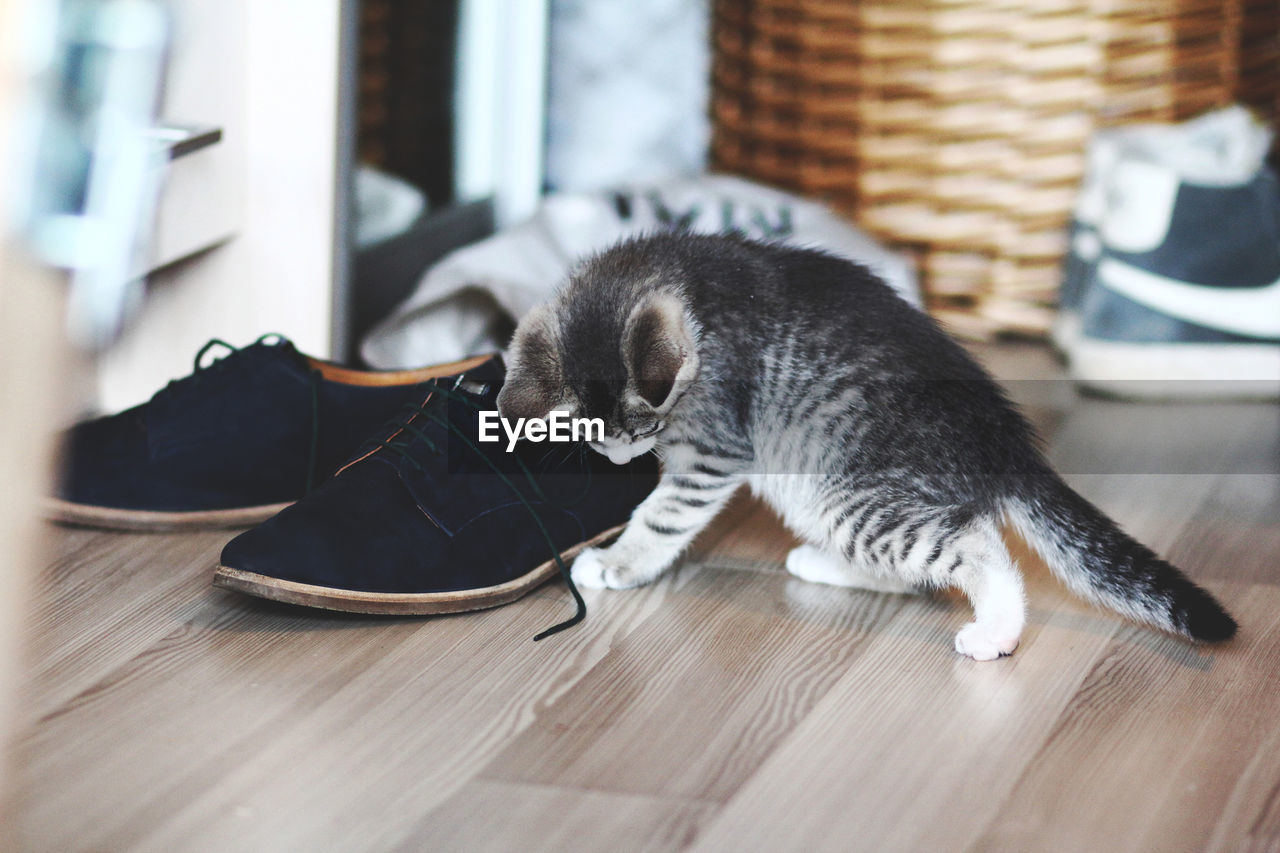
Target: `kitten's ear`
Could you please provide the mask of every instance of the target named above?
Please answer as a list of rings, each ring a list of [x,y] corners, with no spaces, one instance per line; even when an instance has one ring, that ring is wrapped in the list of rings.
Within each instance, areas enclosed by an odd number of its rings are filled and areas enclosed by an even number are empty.
[[[565,396],[565,384],[558,346],[557,321],[551,304],[544,304],[532,310],[518,325],[506,355],[507,376],[496,400],[500,416],[509,419],[547,417],[552,409],[561,404]]]
[[[697,328],[679,297],[666,293],[660,293],[648,297],[633,309],[625,325],[622,346],[622,353],[634,390],[659,413],[665,412],[676,402],[697,373],[699,361],[696,349]]]

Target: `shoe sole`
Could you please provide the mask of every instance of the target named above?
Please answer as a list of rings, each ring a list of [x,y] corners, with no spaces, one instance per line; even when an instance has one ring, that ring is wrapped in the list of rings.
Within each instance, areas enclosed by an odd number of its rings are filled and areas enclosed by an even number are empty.
[[[1137,400],[1230,400],[1270,401],[1280,399],[1280,346],[1265,344],[1197,344],[1193,343],[1149,344],[1103,341],[1084,336],[1077,341],[1071,353],[1070,372],[1073,379],[1082,387],[1104,395]]]
[[[497,607],[519,599],[560,574],[555,560],[548,560],[522,576],[502,584],[470,590],[426,593],[385,593],[348,590],[284,580],[221,565],[217,566],[212,582],[214,586],[284,603],[342,612],[381,615],[431,615],[465,612]],[[559,553],[561,560],[568,564],[584,549],[605,543],[622,531],[625,525],[619,525]]]
[[[55,498],[48,498],[44,500],[43,513],[46,519],[55,523],[117,531],[136,532],[173,532],[251,527],[267,520],[291,504],[291,502],[230,509],[186,512],[171,512],[125,509],[81,504]]]

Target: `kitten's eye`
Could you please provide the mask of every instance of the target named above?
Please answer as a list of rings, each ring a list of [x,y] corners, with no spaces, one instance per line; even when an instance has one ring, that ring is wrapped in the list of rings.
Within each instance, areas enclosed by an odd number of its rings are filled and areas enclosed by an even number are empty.
[[[661,426],[661,422],[654,422],[632,433],[634,438],[641,438],[652,434],[658,431]]]

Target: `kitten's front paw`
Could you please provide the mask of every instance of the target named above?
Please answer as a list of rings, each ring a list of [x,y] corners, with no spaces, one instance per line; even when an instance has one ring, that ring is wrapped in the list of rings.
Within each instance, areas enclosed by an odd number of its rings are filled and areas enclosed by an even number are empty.
[[[606,588],[615,589],[626,589],[645,584],[650,578],[641,576],[628,566],[619,563],[616,556],[611,553],[611,549],[588,548],[581,552],[575,560],[571,568],[571,575],[574,581],[579,587],[596,589]]]
[[[964,626],[955,637],[955,650],[978,661],[993,660],[1003,655],[1010,655],[1018,645],[1020,632],[1013,629],[974,622]]]
[[[595,548],[586,548],[575,559],[571,567],[570,574],[575,584],[581,588],[599,589],[608,587],[604,577],[607,566],[600,557],[602,550]]]

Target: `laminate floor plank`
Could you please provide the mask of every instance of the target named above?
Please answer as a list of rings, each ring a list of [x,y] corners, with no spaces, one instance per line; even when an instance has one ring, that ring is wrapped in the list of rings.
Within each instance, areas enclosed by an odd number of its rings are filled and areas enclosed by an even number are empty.
[[[1280,723],[1275,723],[1270,737],[1240,774],[1233,787],[1231,796],[1218,816],[1216,831],[1206,849],[1213,851],[1227,851],[1235,849],[1255,851],[1280,851]],[[1197,808],[1191,818],[1208,812],[1204,809]]]
[[[995,667],[939,652],[948,647],[951,635],[968,617],[958,599],[949,607],[931,607],[929,600],[914,600],[910,617],[899,621],[899,632],[886,632],[877,639],[708,827],[692,849],[700,851],[755,849],[808,851],[957,850],[978,833],[1013,778],[1015,768],[1038,748],[1119,626],[1041,579],[1031,583],[1033,607],[1021,647]]]
[[[1252,474],[1217,477],[1200,510],[1179,529],[1167,552],[1169,559],[1201,578],[1215,578],[1235,583],[1276,583],[1280,572],[1280,474]]]
[[[0,847],[22,851],[531,850],[1146,850],[1280,850],[1280,406],[1135,404],[1078,397],[1045,349],[1016,343],[979,350],[1026,407],[1068,483],[1221,597],[1241,622],[1241,637],[1220,647],[1196,647],[1073,599],[1014,535],[1009,541],[1028,578],[1029,625],[1014,656],[979,664],[952,652],[952,635],[971,615],[959,595],[895,596],[803,583],[781,568],[795,541],[771,511],[742,493],[700,538],[681,567],[652,586],[630,591],[589,591],[587,622],[538,644],[530,637],[573,612],[567,590],[553,582],[511,606],[474,614],[418,619],[349,617],[262,602],[209,587],[212,564],[231,532],[172,535],[117,534],[49,527],[53,557],[37,580],[14,783],[0,823]]]
[[[1247,628],[1232,648],[1204,649],[1127,625],[1100,657],[1058,720],[1050,737],[1020,777],[975,849],[1008,850],[1042,847],[1061,851],[1203,849],[1212,839],[1218,818],[1241,772],[1240,756],[1251,756],[1266,744],[1280,703],[1280,679],[1255,679],[1260,663],[1280,661],[1280,591],[1274,587],[1238,586],[1222,596]],[[1238,844],[1248,824],[1240,824],[1226,846]]]
[[[280,729],[288,727],[320,705],[361,667],[391,644],[404,641],[405,627],[385,624],[376,633],[335,630],[309,632],[303,620],[286,616],[265,620],[211,592],[208,609],[40,721],[32,734],[18,742],[18,762],[25,767],[23,785],[14,803],[23,850],[124,849],[137,841],[139,828],[150,828],[270,741]],[[282,648],[290,656],[286,667],[277,655]]]
[[[691,546],[684,560],[691,563],[710,557],[718,567],[776,572],[783,566],[787,553],[799,543],[769,507],[751,497],[746,489],[741,489],[722,512]]]
[[[38,577],[34,597],[37,604],[28,641],[29,674],[23,712],[37,718],[76,695],[189,620],[207,587],[219,552],[236,531],[220,531],[186,534],[117,534],[48,525],[47,530],[55,556],[48,570]]]
[[[550,784],[577,789],[720,801],[728,797],[831,686],[868,641],[893,622],[906,597],[864,594],[843,590],[822,590],[815,596],[811,587],[784,574],[717,569],[714,565],[687,567],[667,606],[618,643],[588,675],[579,689],[565,694],[482,771],[482,779]],[[600,599],[626,594],[603,590]]]
[[[662,853],[686,848],[707,816],[715,811],[719,804],[696,800],[560,788],[553,786],[473,779],[422,820],[396,850],[405,853],[424,851],[468,851],[472,853],[540,853],[559,853],[566,850],[606,853]]]
[[[602,604],[598,630],[561,635],[563,642],[532,643],[532,635],[565,615],[564,595],[536,593],[523,608],[505,608],[463,617],[393,620],[334,617],[209,590],[206,610],[185,629],[135,660],[41,726],[36,740],[23,744],[30,784],[18,803],[23,822],[55,849],[182,849],[209,844],[218,849],[299,849],[356,844],[382,850],[418,815],[482,765],[489,749],[534,718],[537,707],[567,688],[636,616],[660,607],[664,588],[660,583],[639,595]],[[59,819],[60,803],[83,799],[88,807],[71,820]],[[351,821],[351,815],[374,815],[377,820]],[[110,731],[110,740],[89,740]],[[56,787],[69,779],[72,791]]]
[[[1239,702],[1215,708],[1213,724],[1195,748],[1199,760],[1188,765],[1199,775],[1172,789],[1172,793],[1152,819],[1151,842],[1175,846],[1189,839],[1204,840],[1203,849],[1213,851],[1248,849],[1280,850],[1280,721],[1272,712],[1275,697],[1267,697],[1273,706],[1250,706]],[[1257,686],[1264,691],[1272,689],[1266,678]],[[1275,595],[1274,588],[1268,587],[1267,596]],[[1223,711],[1239,716],[1224,717]]]

